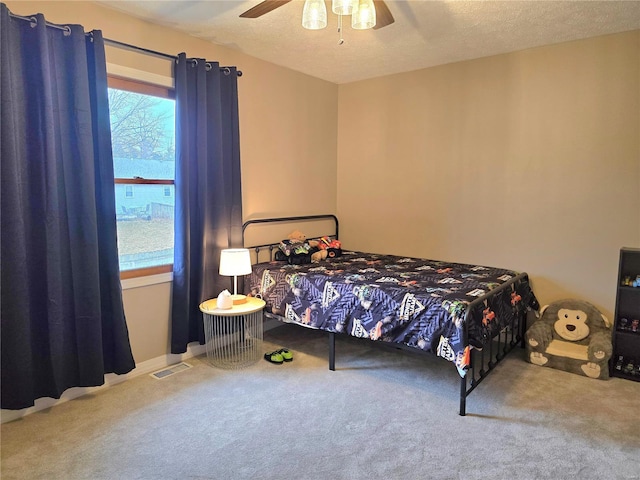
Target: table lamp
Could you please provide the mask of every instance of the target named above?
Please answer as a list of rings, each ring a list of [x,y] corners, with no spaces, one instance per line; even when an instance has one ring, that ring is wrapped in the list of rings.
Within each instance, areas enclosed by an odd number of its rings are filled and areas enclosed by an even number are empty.
[[[234,289],[232,297],[234,305],[241,304],[246,302],[246,296],[237,293],[237,276],[242,275],[246,275],[251,273],[251,264],[250,253],[248,249],[240,248],[236,248],[232,249],[223,249],[221,252],[219,270],[219,274],[225,276],[234,276]]]

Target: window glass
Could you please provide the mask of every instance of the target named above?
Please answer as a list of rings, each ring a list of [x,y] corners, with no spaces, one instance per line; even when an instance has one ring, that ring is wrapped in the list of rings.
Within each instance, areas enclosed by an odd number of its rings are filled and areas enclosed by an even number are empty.
[[[121,271],[173,264],[173,240],[174,207],[173,202],[168,202],[163,194],[164,187],[160,185],[136,185],[136,191],[135,202],[122,201],[118,203],[118,198],[124,201],[124,195],[118,194],[127,186],[116,184],[116,204],[120,203],[120,209],[117,214],[118,238],[118,248]]]
[[[174,205],[175,149],[175,102],[173,98],[163,98],[156,87],[147,93],[143,84],[118,80],[116,88],[110,78],[109,98],[115,183],[116,212],[120,268],[123,278],[169,271],[173,260]],[[166,97],[172,92],[166,88]]]

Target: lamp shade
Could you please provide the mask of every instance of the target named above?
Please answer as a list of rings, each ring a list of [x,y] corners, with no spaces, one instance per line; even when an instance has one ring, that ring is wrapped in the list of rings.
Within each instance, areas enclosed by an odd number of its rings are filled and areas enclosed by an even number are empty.
[[[376,12],[373,0],[358,0],[357,5],[352,14],[352,28],[358,30],[373,28],[376,24]]]
[[[327,25],[327,12],[324,0],[305,0],[302,18],[302,26],[306,29],[316,30],[325,28]]]
[[[240,248],[234,249],[223,249],[221,252],[219,270],[219,274],[225,276],[231,276],[246,275],[251,273],[251,264],[250,253],[248,249]]]

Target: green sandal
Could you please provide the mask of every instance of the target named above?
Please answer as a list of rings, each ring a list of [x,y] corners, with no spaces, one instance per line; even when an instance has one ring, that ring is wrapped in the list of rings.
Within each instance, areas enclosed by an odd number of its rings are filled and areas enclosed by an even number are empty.
[[[275,352],[265,353],[264,356],[265,360],[269,361],[271,363],[278,364],[282,364],[284,360],[282,355],[281,355],[279,351],[273,351]]]
[[[283,348],[279,350],[276,353],[280,354],[284,362],[289,362],[293,361],[293,356],[291,352],[287,349]]]

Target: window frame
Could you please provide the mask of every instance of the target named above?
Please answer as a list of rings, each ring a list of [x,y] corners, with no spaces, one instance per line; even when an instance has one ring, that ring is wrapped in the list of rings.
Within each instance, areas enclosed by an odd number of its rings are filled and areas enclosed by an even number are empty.
[[[112,74],[108,74],[107,79],[108,87],[162,98],[166,98],[175,100],[175,89],[171,87],[159,85],[139,80],[135,80]],[[168,273],[173,272],[173,263],[170,264],[120,271],[120,279],[122,280]],[[114,184],[137,185],[174,185],[175,189],[175,179],[171,180],[163,179],[129,178],[122,178],[114,177]]]

